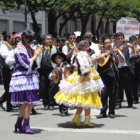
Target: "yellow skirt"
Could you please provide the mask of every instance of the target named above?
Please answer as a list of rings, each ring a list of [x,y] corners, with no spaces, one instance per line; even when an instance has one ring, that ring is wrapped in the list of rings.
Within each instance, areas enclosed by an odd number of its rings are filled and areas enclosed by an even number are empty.
[[[94,108],[98,109],[102,108],[102,104],[99,96],[97,90],[96,92],[81,94],[62,94],[60,91],[56,93],[55,97],[54,97],[57,103],[59,104],[63,104],[67,106],[79,107],[86,108]]]
[[[79,75],[77,71],[74,72],[69,76],[65,79],[61,80],[59,85],[60,91],[56,93],[55,97],[54,97],[57,103],[59,104],[63,104],[67,106],[71,106],[87,108],[95,108],[99,109],[103,106],[102,105],[99,95],[97,91],[101,91],[104,86],[103,83],[94,67],[91,70],[90,75],[86,77],[84,77],[81,75]]]

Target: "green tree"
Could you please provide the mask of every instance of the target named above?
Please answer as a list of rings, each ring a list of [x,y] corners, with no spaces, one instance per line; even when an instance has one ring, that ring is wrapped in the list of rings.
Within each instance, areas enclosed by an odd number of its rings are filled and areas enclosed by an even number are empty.
[[[30,13],[32,18],[33,24],[33,28],[34,32],[38,35],[40,31],[40,29],[36,20],[35,15],[38,11],[42,11],[47,10],[52,6],[54,1],[52,3],[52,0],[11,0],[13,1],[9,0],[1,0],[0,3],[1,6],[4,12],[5,11],[13,8],[17,9],[22,8],[20,7],[24,5],[25,13],[24,12],[25,16],[25,21],[26,21],[27,15],[28,14]],[[26,22],[25,23],[25,28],[26,26]]]
[[[109,22],[116,22],[119,18],[124,17],[132,17],[137,18],[139,17],[140,9],[140,1],[138,0],[112,0],[114,1],[110,0],[105,0],[107,1],[102,1],[101,9],[97,14],[101,16],[100,19],[96,32],[98,34],[99,34],[99,30],[101,26],[102,19],[105,18],[106,18],[107,22],[106,23],[105,33],[108,33],[107,26]]]
[[[1,4],[3,11],[8,10],[12,8],[16,8],[18,9],[23,5],[25,5],[25,1],[26,1],[25,12],[25,20],[26,18],[27,13],[30,13],[33,21],[33,28],[36,34],[38,34],[40,30],[36,20],[35,15],[38,11],[44,11],[48,12],[49,18],[48,23],[49,21],[49,33],[55,35],[55,30],[57,21],[60,17],[64,17],[64,21],[61,23],[59,31],[60,31],[60,35],[64,26],[70,18],[71,19],[74,15],[75,4],[73,3],[76,1],[68,0],[19,0],[1,0],[0,3],[1,1],[0,5]]]
[[[4,11],[13,8],[19,9],[21,6],[25,5],[25,1],[26,1],[26,6],[24,6],[25,10],[25,18],[28,12],[29,14],[30,12],[33,22],[33,29],[37,35],[38,33],[39,35],[40,29],[36,21],[35,14],[39,11],[45,11],[48,13],[49,31],[52,35],[55,35],[56,29],[56,25],[57,21],[61,16],[63,19],[63,21],[61,21],[59,31],[59,35],[61,35],[63,27],[67,24],[66,23],[76,15],[81,19],[81,23],[82,29],[81,31],[83,36],[85,31],[87,23],[89,19],[90,15],[100,15],[100,19],[95,33],[99,35],[100,31],[99,33],[101,27],[103,18],[107,19],[105,32],[107,32],[107,27],[108,23],[112,21],[116,21],[121,17],[131,17],[140,18],[140,1],[138,0],[88,0],[11,0],[0,0],[0,4],[2,8]]]

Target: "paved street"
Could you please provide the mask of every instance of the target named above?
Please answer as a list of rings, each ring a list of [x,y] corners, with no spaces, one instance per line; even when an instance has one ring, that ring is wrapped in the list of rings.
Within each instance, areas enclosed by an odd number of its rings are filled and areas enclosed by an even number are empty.
[[[87,140],[103,140],[101,139],[110,140],[139,140],[140,138],[140,104],[135,104],[133,108],[127,108],[127,103],[124,101],[122,105],[122,109],[116,110],[116,116],[118,116],[114,119],[108,118],[102,119],[98,119],[95,117],[99,114],[99,110],[92,110],[92,122],[94,122],[97,126],[94,128],[83,128],[81,129],[75,128],[71,125],[71,121],[73,116],[75,112],[75,110],[69,110],[69,116],[65,117],[61,117],[57,114],[59,114],[58,108],[56,105],[55,110],[51,111],[44,111],[43,109],[42,102],[35,107],[39,113],[38,115],[31,115],[31,126],[35,133],[34,135],[20,134],[13,133],[15,121],[16,121],[18,112],[18,108],[17,110],[16,108],[14,112],[8,112],[2,111],[0,108],[0,140]],[[0,85],[0,96],[3,92],[3,87],[4,86]],[[84,118],[84,114],[82,114],[82,121]]]

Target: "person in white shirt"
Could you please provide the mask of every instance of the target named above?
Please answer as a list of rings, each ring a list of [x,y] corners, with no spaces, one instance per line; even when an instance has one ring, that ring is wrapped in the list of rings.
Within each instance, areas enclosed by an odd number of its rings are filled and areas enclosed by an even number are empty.
[[[0,62],[0,82],[1,84],[3,80],[2,79],[2,68],[1,59]],[[3,41],[4,38],[3,35],[0,34],[0,48],[1,46],[1,45]],[[0,103],[0,108],[4,110],[6,109],[4,108],[2,103]]]
[[[139,92],[137,88],[138,86],[138,80],[140,79],[138,79],[140,75],[139,73],[140,69],[140,57],[139,52],[136,46],[137,46],[137,40],[136,36],[131,36],[129,39],[130,43],[129,46],[130,60],[131,66],[130,64],[131,76],[131,83],[132,87],[133,95],[134,100],[133,103],[138,103],[139,101],[139,97],[138,92]]]
[[[84,34],[84,38],[87,40],[91,43],[90,47],[93,51],[94,49],[94,53],[95,52],[93,56],[96,57],[100,54],[101,54],[101,52],[98,46],[98,44],[95,44],[92,40],[93,36],[91,32],[87,32]]]
[[[93,36],[91,32],[87,32],[84,34],[84,38],[88,41],[90,42],[90,49],[94,51],[94,54],[93,52],[92,57],[96,58],[100,53],[101,55],[101,50],[99,49],[99,45],[95,43],[94,43],[92,39],[93,39]],[[95,66],[97,70],[97,65],[99,64],[95,63]]]
[[[68,42],[69,41],[67,44],[62,47],[62,51],[66,56],[68,60],[68,63],[70,63],[72,58],[73,58],[73,57],[77,52],[78,48],[77,50],[76,44],[75,41],[76,43],[76,38],[75,34],[70,34],[68,38]]]
[[[5,60],[9,54],[10,51],[13,50],[13,45],[12,47],[13,39],[13,35],[11,34],[7,34],[7,41],[5,41],[1,44],[0,49],[0,54],[2,66],[3,66],[2,71],[3,80],[5,92],[4,93],[0,98],[0,103],[2,106],[3,102],[7,101],[7,112],[13,111],[12,110],[12,106],[10,102],[11,98],[11,96],[9,92],[9,86],[11,78],[12,67],[11,67],[5,63]]]
[[[121,49],[121,51],[123,54],[125,58],[125,62],[119,65],[119,74],[118,95],[118,102],[116,104],[116,109],[121,108],[121,104],[123,100],[124,90],[126,95],[128,106],[128,108],[132,108],[133,106],[133,98],[132,93],[133,95],[132,91],[131,78],[130,63],[130,59],[129,46],[125,41],[124,33],[120,32],[116,34],[116,42],[115,44],[120,51]]]

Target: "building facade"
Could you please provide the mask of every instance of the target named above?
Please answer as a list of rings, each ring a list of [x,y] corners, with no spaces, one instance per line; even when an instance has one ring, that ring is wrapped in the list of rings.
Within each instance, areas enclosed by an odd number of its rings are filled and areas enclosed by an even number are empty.
[[[0,7],[0,32],[1,34],[4,30],[5,31],[9,33],[16,32],[20,32],[24,30],[25,30],[25,21],[24,10],[22,8],[18,10],[13,9],[3,12]],[[46,29],[45,26],[46,28],[45,24],[46,26],[45,19],[45,12],[41,11],[36,14],[36,19],[38,23],[41,28],[41,30],[40,34],[43,35],[46,33]],[[27,28],[28,30],[32,30],[32,22],[33,24],[31,17],[29,13],[27,16]]]
[[[25,22],[24,9],[22,8],[18,10],[13,9],[3,12],[0,7],[0,32],[1,34],[4,30],[5,31],[9,33],[16,32],[20,32],[24,30],[25,30]],[[67,22],[65,26],[63,27],[62,34],[60,35],[68,34],[72,33],[76,31],[81,31],[81,20],[77,17],[76,13],[74,17],[75,18],[73,18]],[[48,23],[48,13],[41,11],[36,14],[36,19],[38,24],[41,29],[40,35],[42,35],[47,34],[49,30],[47,29],[49,28]],[[92,33],[96,33],[96,31],[100,18],[101,17],[97,15],[95,16],[90,16],[86,27],[86,31],[91,31]],[[32,23],[31,15],[29,13],[27,16],[27,29],[29,30],[33,30],[32,25],[33,21]],[[60,34],[59,33],[60,24],[64,21],[63,17],[61,17],[57,20],[56,29],[55,27],[56,33]],[[102,33],[106,32],[105,31],[106,25],[106,19],[103,19],[102,22],[99,32]],[[107,32],[109,33],[113,33],[113,23],[108,23],[107,28]]]
[[[79,19],[76,15],[73,19],[69,20],[65,26],[64,27],[62,31],[62,35],[64,34],[68,34],[72,33],[76,31],[81,31],[82,27],[81,26],[81,22],[80,17]],[[100,16],[96,15],[94,16],[90,16],[86,26],[86,31],[90,31],[94,34],[96,34],[97,27],[100,19]],[[100,29],[99,28],[99,33],[101,34],[107,32],[105,33],[109,33],[107,34],[111,33],[115,32],[113,22],[106,22],[108,21],[104,18],[103,18]],[[58,33],[59,31],[60,23],[63,22],[63,18],[62,17],[58,19],[56,31]]]

